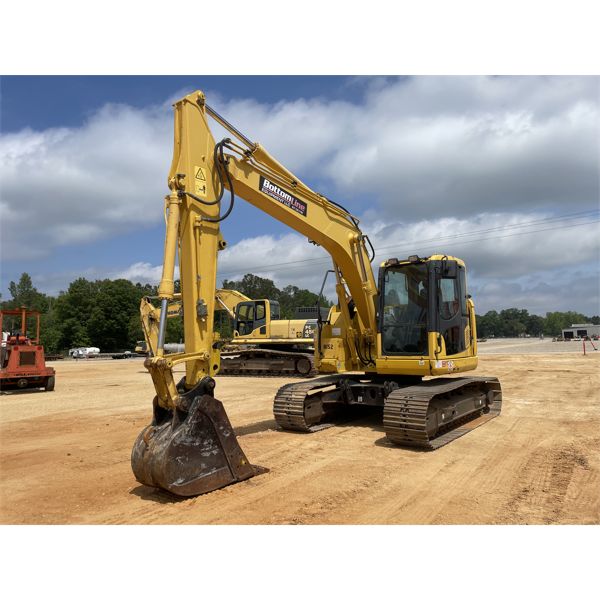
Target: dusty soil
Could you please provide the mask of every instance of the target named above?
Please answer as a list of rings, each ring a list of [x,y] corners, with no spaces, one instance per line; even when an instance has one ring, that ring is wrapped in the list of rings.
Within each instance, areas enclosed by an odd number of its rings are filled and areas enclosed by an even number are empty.
[[[289,380],[281,378],[218,378],[217,395],[224,403],[244,451],[253,463],[270,468],[268,473],[198,498],[180,500],[135,482],[129,464],[130,449],[140,429],[149,421],[153,388],[140,360],[52,363],[57,370],[56,392],[7,394],[0,396],[0,523],[262,523],[370,523],[488,523],[600,523],[600,351],[585,356],[573,353],[525,354],[483,354],[477,374],[499,376],[504,389],[504,404],[501,416],[435,452],[417,452],[388,445],[378,415],[309,435],[276,430],[271,410],[275,390]]]
[[[536,338],[491,338],[484,342],[478,343],[478,351],[479,355],[516,352],[520,354],[553,353],[564,353],[583,354],[583,346],[584,342],[581,340],[572,340],[561,342],[553,342],[552,338],[546,337],[542,339]],[[600,352],[600,341],[596,340],[592,341],[585,341],[586,353]]]

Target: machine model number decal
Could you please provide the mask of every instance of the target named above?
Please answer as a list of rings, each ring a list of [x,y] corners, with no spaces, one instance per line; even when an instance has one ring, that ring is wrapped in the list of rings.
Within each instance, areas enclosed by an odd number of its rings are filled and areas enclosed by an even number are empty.
[[[447,368],[448,372],[450,373],[455,370],[455,364],[453,360],[438,360],[436,361],[435,362],[435,368],[439,369],[442,368]]]
[[[294,196],[285,191],[278,186],[262,176],[260,176],[260,191],[274,199],[303,216],[306,217],[307,213],[307,204]]]

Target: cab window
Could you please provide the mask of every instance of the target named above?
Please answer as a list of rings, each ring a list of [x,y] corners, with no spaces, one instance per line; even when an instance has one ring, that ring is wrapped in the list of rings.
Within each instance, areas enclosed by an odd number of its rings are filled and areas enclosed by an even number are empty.
[[[384,277],[381,312],[381,318],[382,345],[384,354],[427,354],[428,275],[427,265],[422,264],[413,264],[387,270]]]
[[[243,321],[254,321],[254,304],[246,303],[241,303],[238,308],[238,320]]]
[[[275,301],[270,301],[270,316],[271,320],[279,320],[280,318],[280,306],[279,302]]]
[[[438,297],[440,316],[446,320],[451,319],[459,312],[459,303],[458,282],[457,278],[441,278],[439,281],[439,299]]]
[[[261,320],[265,318],[265,307],[264,303],[260,302],[262,303],[257,303],[256,307],[255,316],[255,320]]]
[[[253,302],[239,303],[236,309],[237,316],[236,323],[236,329],[240,335],[244,336],[249,334],[254,330],[255,310],[255,306]]]
[[[466,349],[465,332],[468,322],[465,269],[460,264],[454,270],[455,276],[438,276],[437,283],[437,297],[439,324],[439,332],[444,339],[445,343],[446,354],[450,356],[462,352]]]

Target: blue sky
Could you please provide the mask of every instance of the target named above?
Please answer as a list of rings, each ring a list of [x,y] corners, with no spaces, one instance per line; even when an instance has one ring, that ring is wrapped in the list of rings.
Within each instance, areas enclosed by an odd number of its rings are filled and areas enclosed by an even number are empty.
[[[252,98],[260,102],[274,103],[281,100],[291,100],[301,97],[319,97],[348,100],[351,95],[357,94],[359,99],[364,88],[360,83],[360,79],[337,76],[37,76],[3,76],[2,81],[2,131],[6,133],[18,131],[23,128],[44,129],[51,127],[77,127],[91,114],[107,103],[123,103],[139,108],[163,102],[177,91],[201,89],[217,92],[227,98]]]
[[[25,76],[0,79],[1,109],[2,296],[7,297],[8,282],[27,270],[40,290],[55,294],[79,274],[91,278],[126,276],[133,280],[155,281],[160,269],[164,231],[162,205],[171,153],[171,101],[195,89],[204,89],[210,104],[253,140],[258,141],[310,186],[349,207],[360,219],[381,257],[440,251],[457,254],[467,259],[478,312],[516,306],[541,314],[551,310],[576,309],[590,315],[599,313],[598,240],[598,77],[307,77],[299,76],[79,77]],[[291,284],[317,289],[328,264],[324,252],[241,201],[222,228],[230,247],[221,257],[220,277],[237,278],[254,266],[258,275],[274,278],[278,285]]]
[[[324,76],[89,76],[15,76],[0,78],[1,104],[1,134],[15,133],[27,128],[39,131],[63,127],[78,128],[106,104],[123,104],[139,109],[164,103],[166,99],[201,89],[228,99],[249,97],[257,101],[272,104],[301,97],[321,97],[332,100],[360,93],[365,89],[354,78]],[[156,226],[128,231],[126,235],[110,235],[110,243],[104,244],[100,253],[97,245],[78,244],[76,253],[71,246],[58,247],[41,261],[37,261],[30,267],[58,272],[66,270],[84,270],[93,266],[104,272],[137,261],[160,261],[162,246],[157,242],[165,232],[160,221]],[[235,219],[227,223],[231,241],[236,241],[244,235],[243,227],[249,216],[255,221],[259,219],[261,231],[281,230],[278,224],[243,203],[239,203]],[[4,265],[2,276],[2,294],[6,293],[6,282],[16,277],[27,266],[25,261],[12,261]],[[156,205],[159,215],[165,189],[157,189]],[[165,162],[165,178],[170,164]]]
[[[66,127],[78,128],[106,104],[122,104],[141,109],[148,106],[163,103],[179,91],[182,95],[197,89],[212,91],[226,98],[240,97],[240,92],[260,102],[274,103],[304,96],[334,98],[346,97],[348,88],[362,89],[353,84],[353,80],[345,77],[269,76],[184,76],[165,77],[157,76],[16,76],[1,78],[1,129],[3,134],[15,133],[24,129],[43,130]],[[75,250],[71,245],[59,247],[45,257],[34,261],[12,260],[3,264],[2,275],[2,295],[6,298],[8,281],[13,280],[24,270],[34,273],[49,271],[59,274],[93,269],[99,272],[108,272],[138,261],[151,261],[154,265],[161,261],[163,228],[161,221],[155,226],[133,229],[122,235],[110,235],[110,241],[100,245],[79,243]],[[261,227],[266,231],[278,230],[278,225],[243,203],[238,203],[237,218],[227,223],[232,241],[237,241],[243,234],[243,225],[250,213],[252,220],[261,220]],[[157,189],[156,204],[158,216],[161,212],[162,198],[167,189]],[[165,178],[169,165],[165,162]]]

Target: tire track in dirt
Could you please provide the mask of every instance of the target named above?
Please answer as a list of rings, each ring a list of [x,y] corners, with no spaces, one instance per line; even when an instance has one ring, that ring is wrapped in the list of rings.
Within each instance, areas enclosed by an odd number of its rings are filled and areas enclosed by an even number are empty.
[[[539,448],[530,455],[523,466],[519,469],[510,499],[502,508],[502,521],[516,524],[537,523],[550,524],[560,522],[564,512],[564,502],[575,470],[579,468],[588,471],[590,467],[587,458],[572,444]]]

